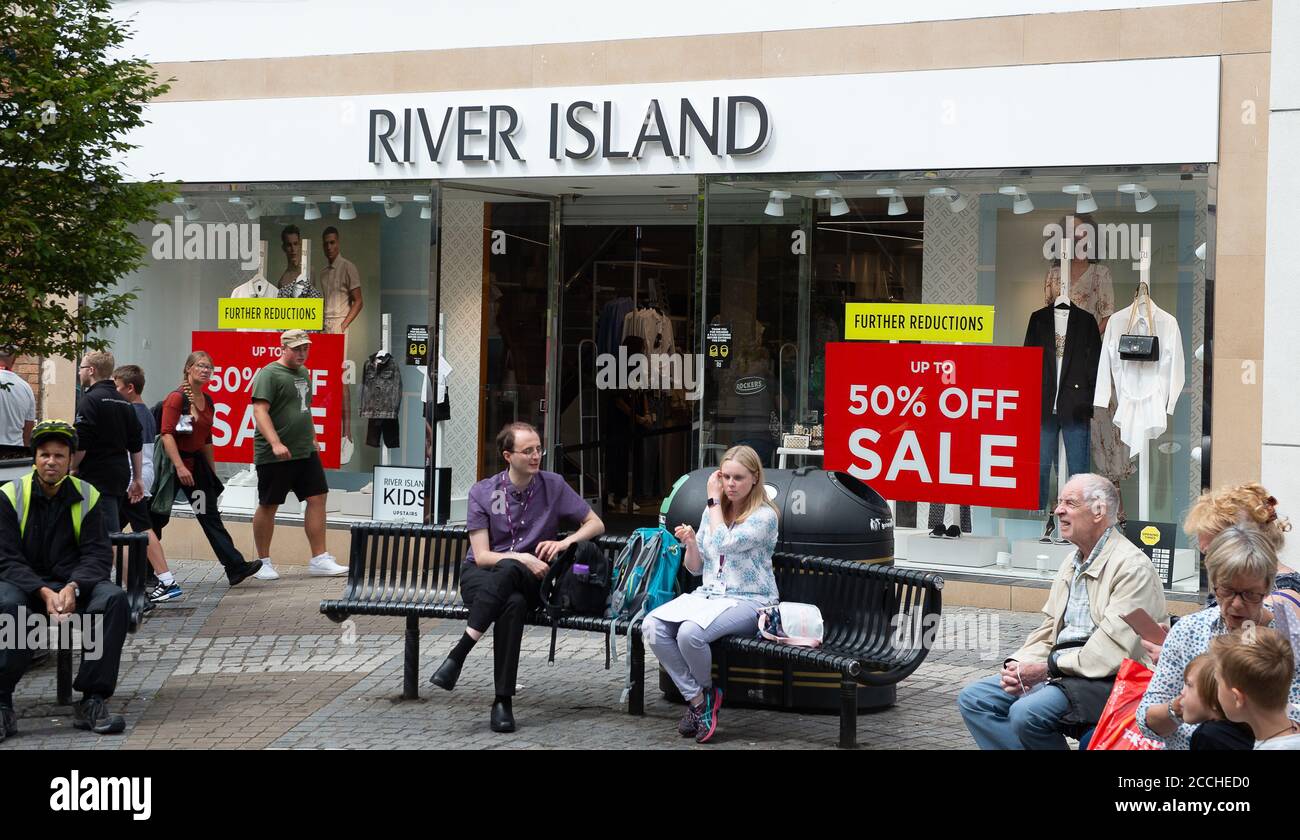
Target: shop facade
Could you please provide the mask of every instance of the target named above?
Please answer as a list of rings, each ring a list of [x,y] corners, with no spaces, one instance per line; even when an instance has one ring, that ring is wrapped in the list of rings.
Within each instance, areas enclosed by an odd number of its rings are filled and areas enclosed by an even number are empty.
[[[729,444],[751,444],[771,467],[818,466],[827,409],[827,344],[846,340],[852,304],[992,307],[992,346],[1025,346],[1033,317],[1059,298],[1059,244],[1086,227],[1087,259],[1073,263],[1068,296],[1102,334],[1111,316],[1128,317],[1139,284],[1177,327],[1164,381],[1168,409],[1137,460],[1118,433],[1115,403],[1035,451],[1111,476],[1120,485],[1129,519],[1175,524],[1203,486],[1258,477],[1258,424],[1241,423],[1240,336],[1215,344],[1224,327],[1251,320],[1249,248],[1251,232],[1227,212],[1252,213],[1253,194],[1233,94],[1268,44],[1202,43],[1099,55],[1076,45],[1049,59],[1025,52],[1024,27],[1105,24],[1110,12],[1083,13],[890,25],[904,38],[977,24],[993,35],[1017,21],[1022,45],[1014,60],[931,61],[916,67],[867,66],[825,47],[877,39],[875,26],[786,33],[787,49],[744,76],[689,66],[663,80],[624,85],[610,69],[512,85],[412,86],[371,81],[339,95],[312,95],[290,82],[270,93],[198,64],[166,66],[180,81],[170,101],[153,105],[130,168],[182,181],[181,198],[138,234],[151,251],[144,269],[121,285],[140,294],[132,315],[109,336],[120,360],[143,365],[157,400],[193,348],[211,351],[216,365],[217,447],[229,490],[222,508],[235,521],[253,508],[247,468],[247,377],[273,350],[248,313],[297,281],[323,295],[320,349],[338,361],[337,393],[319,419],[331,489],[330,522],[340,525],[377,514],[375,492],[394,489],[382,515],[409,516],[400,488],[438,485],[456,521],[471,483],[500,469],[490,441],[503,423],[521,419],[544,429],[547,467],[561,473],[618,528],[650,523],[678,475],[713,463]],[[950,504],[895,499],[896,560],[944,570],[971,603],[1012,606],[1012,581],[1039,581],[1062,548],[1038,541],[1047,523],[1039,509]],[[327,237],[356,268],[356,295],[322,282]],[[1169,589],[1195,592],[1200,584],[1196,555],[1178,534]],[[386,368],[401,381],[396,402],[377,419],[366,395]],[[1182,6],[1232,17],[1256,3]],[[1056,498],[1059,470],[1042,474],[1041,504]],[[656,40],[618,42],[633,52]],[[439,516],[432,492],[423,516]]]

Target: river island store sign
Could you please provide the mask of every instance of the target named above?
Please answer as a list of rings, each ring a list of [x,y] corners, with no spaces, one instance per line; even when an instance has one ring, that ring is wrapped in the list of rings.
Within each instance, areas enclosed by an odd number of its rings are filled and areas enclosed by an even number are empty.
[[[1219,70],[1218,57],[1187,58],[901,72],[570,87],[335,96],[164,102],[145,105],[146,124],[132,134],[123,164],[128,177],[218,183],[391,179],[819,172],[1024,166],[1078,166],[1217,160]],[[1131,132],[1132,98],[1103,96],[1090,103],[1090,119],[1107,130],[1060,135],[1016,130],[1016,126],[1054,124],[1062,90],[1082,87],[1094,90],[1159,90],[1162,95],[1142,101],[1144,131]]]

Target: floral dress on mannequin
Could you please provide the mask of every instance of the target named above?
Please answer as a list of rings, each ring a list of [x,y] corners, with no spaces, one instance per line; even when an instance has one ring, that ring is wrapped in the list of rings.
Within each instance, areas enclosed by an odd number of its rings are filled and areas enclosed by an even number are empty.
[[[1136,465],[1129,456],[1128,448],[1120,439],[1120,430],[1114,423],[1115,402],[1113,395],[1109,407],[1094,409],[1090,430],[1091,455],[1096,471],[1118,485],[1136,471]],[[1115,311],[1113,281],[1110,269],[1091,261],[1083,274],[1070,285],[1070,296],[1073,303],[1094,316],[1104,333],[1105,319]],[[1058,265],[1049,268],[1045,281],[1045,303],[1050,306],[1060,291],[1060,269]]]

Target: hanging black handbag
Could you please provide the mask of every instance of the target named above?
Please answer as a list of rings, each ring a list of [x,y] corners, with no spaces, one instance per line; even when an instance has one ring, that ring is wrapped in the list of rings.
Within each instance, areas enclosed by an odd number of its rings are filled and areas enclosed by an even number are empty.
[[[1144,335],[1127,332],[1121,335],[1117,350],[1122,361],[1158,362],[1160,358],[1160,349],[1158,336],[1154,334],[1155,326],[1152,303],[1148,294],[1146,298],[1147,308],[1147,322],[1152,335]],[[1133,330],[1137,318],[1139,302],[1135,301],[1131,308],[1128,329]]]
[[[1158,335],[1122,334],[1119,340],[1118,349],[1120,359],[1128,361],[1158,361],[1160,357],[1160,349]]]

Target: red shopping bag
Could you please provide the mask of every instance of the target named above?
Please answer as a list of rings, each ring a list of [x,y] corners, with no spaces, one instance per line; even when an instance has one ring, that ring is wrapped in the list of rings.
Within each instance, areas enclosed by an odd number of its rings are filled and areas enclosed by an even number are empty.
[[[1137,709],[1153,675],[1152,671],[1141,663],[1125,658],[1119,669],[1110,695],[1089,743],[1088,750],[1164,750],[1164,741],[1149,739],[1141,733],[1136,722]]]

